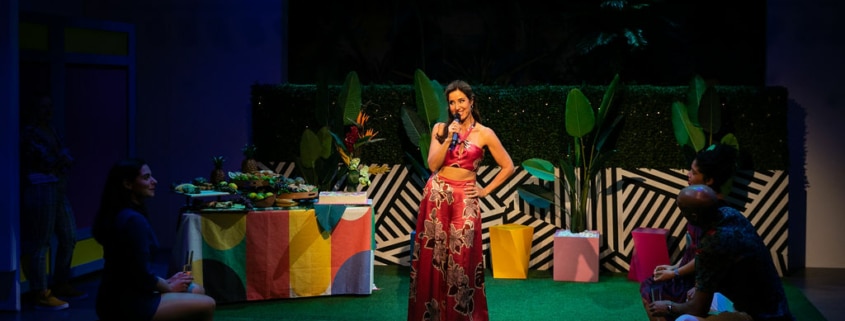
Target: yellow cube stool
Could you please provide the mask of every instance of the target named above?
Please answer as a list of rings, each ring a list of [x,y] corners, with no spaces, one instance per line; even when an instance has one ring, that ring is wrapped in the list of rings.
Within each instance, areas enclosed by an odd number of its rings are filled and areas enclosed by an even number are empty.
[[[533,235],[533,227],[517,224],[505,224],[490,227],[491,255],[493,270],[493,278],[527,279],[528,266],[532,243]]]

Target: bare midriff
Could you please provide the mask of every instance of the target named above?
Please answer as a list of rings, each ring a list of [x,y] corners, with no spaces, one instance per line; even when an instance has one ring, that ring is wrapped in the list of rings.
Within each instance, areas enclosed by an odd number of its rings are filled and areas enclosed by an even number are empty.
[[[458,167],[442,166],[437,174],[444,178],[461,181],[464,180],[476,180],[476,173],[473,171]]]

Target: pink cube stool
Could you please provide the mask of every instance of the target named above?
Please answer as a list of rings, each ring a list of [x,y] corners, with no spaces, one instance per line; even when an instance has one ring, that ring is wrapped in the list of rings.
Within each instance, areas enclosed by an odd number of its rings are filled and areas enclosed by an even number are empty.
[[[634,246],[630,267],[627,279],[641,282],[652,275],[656,266],[664,264],[670,264],[667,245],[667,240],[668,230],[661,228],[651,228],[639,227],[632,231]]]

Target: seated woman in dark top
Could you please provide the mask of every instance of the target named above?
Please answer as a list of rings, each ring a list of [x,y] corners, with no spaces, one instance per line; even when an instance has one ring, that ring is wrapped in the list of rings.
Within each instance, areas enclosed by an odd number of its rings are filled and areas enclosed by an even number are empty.
[[[158,249],[158,241],[148,219],[144,201],[155,195],[156,181],[146,163],[139,159],[128,159],[119,162],[110,170],[105,184],[100,206],[96,216],[92,232],[95,238],[103,247],[105,261],[96,304],[96,311],[101,320],[212,320],[216,304],[213,298],[205,295],[202,287],[192,283],[193,278],[190,273],[178,272],[167,280],[155,275],[151,267],[152,255]]]

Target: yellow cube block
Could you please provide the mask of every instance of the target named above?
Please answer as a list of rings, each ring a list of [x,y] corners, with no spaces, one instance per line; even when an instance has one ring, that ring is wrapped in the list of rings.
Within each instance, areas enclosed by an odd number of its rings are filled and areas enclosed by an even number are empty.
[[[528,266],[531,250],[533,235],[533,227],[517,224],[505,224],[490,227],[491,255],[494,278],[527,279]]]

